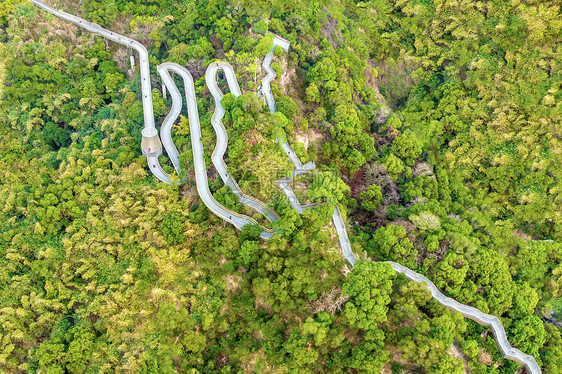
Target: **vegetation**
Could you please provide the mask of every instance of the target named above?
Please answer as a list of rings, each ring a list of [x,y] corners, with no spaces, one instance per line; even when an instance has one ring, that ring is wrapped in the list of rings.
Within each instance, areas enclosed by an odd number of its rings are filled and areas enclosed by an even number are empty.
[[[447,295],[500,318],[513,345],[536,358],[544,373],[562,373],[562,184],[560,4],[552,0],[538,2],[350,1],[163,1],[111,0],[51,1],[59,7],[143,42],[150,52],[155,117],[160,124],[171,104],[162,97],[156,71],[159,62],[172,61],[187,66],[194,76],[207,166],[216,140],[211,126],[212,98],[205,89],[204,70],[213,59],[225,59],[234,66],[244,95],[223,97],[229,141],[226,163],[244,191],[270,204],[282,217],[273,224],[283,232],[264,243],[253,226],[238,232],[215,216],[199,201],[194,182],[188,119],[182,117],[173,132],[187,181],[174,187],[156,182],[139,151],[143,117],[138,72],[129,70],[129,50],[51,16],[25,1],[10,0],[0,3],[0,235],[0,371],[12,373],[126,373],[338,372],[514,373],[520,365],[502,358],[489,331],[438,304],[423,286],[409,281],[378,260],[394,260],[427,276]],[[295,188],[301,201],[318,204],[298,216],[274,182],[293,168],[276,142],[286,137],[303,161],[315,160],[319,172],[298,178]],[[274,116],[256,96],[262,56],[272,48],[268,30],[291,40],[290,53],[275,52],[274,62],[282,74],[271,85],[279,110]],[[336,202],[349,220],[352,245],[360,259],[350,273],[345,265],[330,220]],[[220,202],[237,212],[244,209],[211,170],[210,188]],[[163,158],[164,169],[174,170]]]

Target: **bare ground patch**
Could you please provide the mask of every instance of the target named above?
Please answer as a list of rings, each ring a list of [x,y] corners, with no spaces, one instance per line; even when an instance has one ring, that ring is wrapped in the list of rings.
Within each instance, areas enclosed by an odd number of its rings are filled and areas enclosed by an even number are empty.
[[[315,143],[320,144],[324,141],[325,137],[325,134],[321,131],[317,129],[309,129],[309,131],[305,133],[303,132],[297,132],[296,135],[296,140],[304,145],[307,150],[308,148],[310,143],[313,142],[317,142]]]

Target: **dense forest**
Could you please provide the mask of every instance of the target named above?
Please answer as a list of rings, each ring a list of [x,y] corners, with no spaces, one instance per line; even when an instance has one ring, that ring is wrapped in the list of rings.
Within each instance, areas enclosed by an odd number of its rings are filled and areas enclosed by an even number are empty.
[[[210,120],[215,105],[203,78],[207,65],[218,58],[233,64],[244,95],[223,97],[230,144],[225,162],[244,191],[271,205],[282,217],[272,225],[280,232],[265,243],[254,226],[238,231],[211,213],[200,200],[194,182],[187,110],[172,132],[185,170],[185,184],[168,185],[155,180],[139,150],[143,120],[139,74],[129,66],[130,50],[45,13],[24,0],[0,1],[0,325],[0,373],[69,373],[513,373],[521,368],[516,362],[503,359],[489,330],[438,304],[425,287],[396,274],[384,260],[393,260],[429,277],[445,295],[499,317],[513,346],[535,357],[544,373],[562,373],[562,15],[559,1],[391,0],[352,1],[176,0],[51,0],[45,2],[140,41],[149,49],[155,119],[161,124],[172,103],[163,97],[155,66],[168,60],[186,66],[194,77],[207,166],[216,140]],[[299,216],[274,183],[292,168],[276,140],[287,138],[303,162],[316,161],[318,171],[295,179],[294,188],[302,203],[319,203]],[[276,51],[273,66],[279,75],[271,84],[279,112],[271,114],[255,93],[264,74],[259,64],[272,45],[267,30],[291,41],[290,52]],[[351,270],[342,257],[331,217],[336,202],[345,214],[354,251],[361,258]],[[209,185],[216,199],[231,210],[244,210],[211,167]]]

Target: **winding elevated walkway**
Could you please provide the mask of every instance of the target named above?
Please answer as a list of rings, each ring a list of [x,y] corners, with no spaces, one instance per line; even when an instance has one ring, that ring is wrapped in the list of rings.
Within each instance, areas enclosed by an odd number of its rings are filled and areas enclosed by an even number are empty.
[[[290,185],[294,177],[304,173],[315,169],[315,163],[312,161],[303,165],[296,153],[285,140],[280,140],[280,144],[285,154],[293,163],[295,168],[290,177],[284,178],[278,181],[279,186],[288,198],[291,206],[300,214],[307,208],[313,205],[302,206],[298,200]],[[266,98],[270,112],[275,114],[276,110],[276,105],[275,100],[272,94],[271,83],[276,77],[276,72],[271,68],[271,64],[275,48],[277,46],[281,47],[283,51],[288,52],[290,43],[285,39],[275,34],[268,32],[268,35],[273,35],[273,45],[271,49],[267,54],[262,63],[263,69],[267,72],[266,76],[262,79],[261,92]]]
[[[164,121],[162,141],[176,170],[179,171],[179,160],[176,149],[171,140],[171,125],[181,110],[181,95],[168,71],[178,73],[184,80],[194,159],[197,190],[205,205],[216,215],[240,228],[247,224],[257,224],[254,219],[229,211],[215,200],[209,190],[201,139],[201,133],[192,75],[184,67],[173,63],[164,63],[157,68],[172,97],[172,109]],[[146,156],[150,169],[158,179],[170,184],[170,178],[162,169],[158,162],[158,156],[163,152],[154,121],[148,55],[146,48],[141,44],[133,40],[105,29],[98,25],[48,6],[37,0],[29,0],[36,6],[60,18],[73,23],[87,30],[134,49],[139,53],[144,124],[143,135],[143,152]],[[462,304],[442,294],[432,282],[422,275],[395,262],[387,262],[399,273],[404,273],[407,278],[418,283],[425,283],[435,299],[449,309],[460,312],[463,316],[491,328],[498,346],[504,357],[524,365],[531,374],[540,374],[541,370],[533,357],[524,353],[510,345],[503,326],[497,317],[486,314],[475,308]],[[333,220],[345,258],[353,266],[357,259],[351,248],[344,220],[337,205],[333,216]],[[275,103],[269,85],[276,73],[271,69],[272,49],[264,61],[264,68],[268,74],[262,83],[263,91],[266,96],[270,110],[275,113]],[[295,172],[305,171],[305,165],[299,168],[300,161],[295,155]],[[261,231],[261,237],[266,240],[272,236],[273,231]],[[280,46],[288,49],[288,42],[276,37]],[[282,145],[289,158],[289,153],[290,147]],[[308,168],[314,168],[313,164]]]
[[[206,71],[206,83],[214,99],[215,105],[215,110],[212,117],[211,122],[217,137],[217,144],[214,150],[211,158],[214,165],[224,183],[238,196],[240,202],[254,209],[262,214],[271,222],[278,221],[279,217],[276,212],[257,199],[243,193],[236,181],[227,171],[227,167],[224,161],[224,155],[226,151],[228,143],[228,137],[227,132],[222,122],[226,110],[221,106],[221,101],[223,94],[217,84],[216,77],[219,70],[224,72],[230,92],[236,97],[241,96],[241,91],[232,66],[228,62],[218,61],[210,64]]]
[[[466,318],[468,318],[484,326],[490,327],[495,338],[498,347],[504,358],[515,361],[526,367],[530,374],[538,374],[542,371],[533,356],[526,354],[510,345],[504,328],[499,319],[495,316],[487,314],[473,307],[460,303],[453,299],[444,295],[431,281],[424,276],[406,267],[395,262],[387,261],[394,270],[399,273],[403,273],[409,280],[419,283],[425,283],[434,298],[444,306],[453,311],[459,312]],[[343,255],[349,263],[353,266],[358,258],[353,252],[346,231],[345,223],[342,218],[338,207],[336,207],[333,218],[334,225],[338,234]]]
[[[171,71],[181,76],[184,82],[193,153],[194,158],[195,176],[198,193],[206,206],[215,214],[224,220],[229,222],[239,229],[248,224],[252,224],[257,225],[257,222],[251,218],[231,211],[216,201],[209,190],[207,173],[203,156],[203,146],[201,140],[201,131],[198,113],[193,79],[188,70],[177,64],[168,62],[160,65],[158,70],[170,94],[173,103],[172,108],[179,106],[181,109],[181,95],[169,73]],[[260,235],[263,239],[267,240],[273,235],[274,231],[272,230],[263,229]]]
[[[276,76],[276,73],[271,66],[272,59],[274,54],[274,50],[275,46],[279,46],[286,52],[288,52],[289,42],[274,34],[267,33],[274,36],[273,42],[273,46],[264,59],[262,63],[262,68],[266,71],[267,75],[262,79],[262,87],[261,91],[266,98],[269,108],[270,112],[275,113],[276,111],[275,101],[272,92],[270,84]]]
[[[162,126],[162,142],[159,140],[154,120],[148,52],[144,46],[136,41],[105,29],[100,26],[51,7],[36,0],[29,0],[36,6],[60,18],[73,23],[80,27],[123,45],[133,48],[139,53],[141,84],[144,123],[142,149],[147,158],[148,165],[153,174],[160,180],[166,183],[171,183],[170,176],[164,171],[159,163],[158,158],[162,153],[162,144],[166,150],[178,174],[180,170],[179,154],[171,138],[172,125],[180,114],[182,105],[181,95],[170,75],[169,70],[178,74],[184,79],[194,159],[196,184],[198,192],[205,205],[215,214],[239,229],[248,224],[259,225],[254,219],[228,210],[214,199],[209,189],[201,141],[201,132],[192,76],[187,70],[179,65],[171,63],[164,63],[157,68],[172,98],[172,107]],[[274,230],[264,229],[260,235],[265,241],[273,235]]]
[[[62,11],[56,9],[36,0],[30,0],[34,5],[60,18],[70,22],[93,33],[98,34],[108,39],[136,50],[139,55],[141,86],[141,92],[143,108],[144,127],[143,132],[143,142],[141,146],[143,149],[143,153],[147,158],[147,163],[150,169],[157,178],[162,181],[171,184],[169,175],[164,171],[159,163],[158,158],[162,153],[162,144],[159,138],[155,125],[153,110],[152,93],[150,77],[149,58],[146,48],[140,43],[127,37],[105,29],[98,25]],[[165,141],[164,145],[169,154],[175,147],[171,141],[171,136],[166,136],[162,139]]]
[[[526,354],[510,345],[504,328],[498,317],[484,313],[476,308],[462,304],[440,292],[438,288],[428,279],[424,276],[406,267],[395,262],[387,261],[397,273],[402,273],[409,279],[418,283],[425,283],[432,295],[439,303],[451,310],[459,312],[466,318],[468,318],[484,326],[490,327],[495,338],[498,347],[504,358],[515,361],[527,368],[529,372],[533,374],[542,372],[540,368],[533,356]]]
[[[316,204],[301,205],[290,185],[293,179],[297,176],[306,172],[313,170],[315,167],[314,163],[307,163],[304,167],[300,169],[296,169],[292,171],[291,176],[283,178],[277,182],[281,189],[285,194],[288,197],[290,205],[300,214],[306,209],[314,206]]]
[[[429,279],[414,271],[395,262],[388,262],[396,272],[404,274],[409,280],[419,283],[425,283],[433,296],[438,302],[451,310],[460,312],[466,318],[471,319],[480,324],[491,328],[498,347],[504,358],[515,361],[526,367],[531,374],[540,374],[541,370],[533,356],[528,355],[510,345],[504,328],[500,321],[497,317],[487,314],[475,308],[460,303],[455,300],[444,295]],[[336,204],[332,218],[339,240],[343,255],[352,267],[357,262],[357,256],[353,253],[343,218],[339,208]],[[292,202],[293,206],[300,214],[304,210],[288,185],[295,173],[306,168],[308,164],[304,166],[289,145],[285,141],[282,145],[287,155],[295,163],[296,170],[290,178],[286,178],[280,181],[280,186]],[[262,82],[262,91],[265,95],[271,112],[275,112],[275,102],[270,87],[270,83],[276,76],[275,72],[270,66],[273,55],[273,47],[264,60],[263,67],[268,73]],[[274,47],[280,40],[275,35]]]

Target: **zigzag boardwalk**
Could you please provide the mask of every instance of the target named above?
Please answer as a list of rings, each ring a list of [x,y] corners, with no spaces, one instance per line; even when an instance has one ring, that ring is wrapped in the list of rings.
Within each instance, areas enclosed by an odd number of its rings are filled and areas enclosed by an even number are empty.
[[[144,123],[142,150],[147,159],[150,169],[157,178],[167,183],[171,183],[169,175],[163,171],[158,162],[158,156],[162,154],[163,144],[177,172],[179,172],[179,154],[171,139],[171,128],[181,109],[181,96],[168,71],[179,74],[184,80],[194,159],[197,190],[202,200],[212,212],[240,229],[247,224],[257,224],[253,219],[228,210],[216,201],[209,190],[201,140],[201,134],[192,76],[184,67],[171,63],[163,63],[157,69],[172,97],[172,108],[162,126],[162,143],[155,128],[149,71],[148,52],[143,45],[133,40],[105,29],[98,25],[50,7],[36,0],[29,0],[35,5],[59,17],[116,42],[134,48],[139,54]],[[395,262],[388,262],[397,273],[404,273],[407,278],[418,283],[425,283],[434,298],[447,308],[456,311],[480,324],[491,328],[499,348],[504,357],[524,365],[531,374],[540,374],[541,370],[534,358],[513,347],[509,343],[503,326],[498,318],[484,313],[477,309],[460,303],[442,294],[432,282],[422,275]],[[332,220],[337,232],[344,257],[353,266],[358,259],[351,249],[344,221],[339,208],[336,205]],[[275,112],[275,102],[269,85],[276,75],[270,65],[273,55],[273,48],[265,59],[263,65],[268,74],[262,82],[262,90],[266,97],[271,112]],[[283,149],[296,166],[293,176],[314,168],[314,164],[303,165],[287,143],[282,142]],[[221,125],[216,124],[218,157],[214,166],[224,164],[222,157],[227,145],[227,134],[219,134]],[[271,220],[275,220],[276,214],[261,203],[247,198],[246,203],[264,214]],[[220,66],[225,71],[231,90],[239,90],[233,70],[228,64],[219,61]],[[288,196],[293,193],[288,186],[289,179],[284,179],[279,183]],[[274,42],[286,51],[289,42],[276,36]],[[275,231],[264,229],[261,233],[262,239],[269,239]],[[218,111],[220,104],[219,93],[215,92],[214,97]],[[303,207],[293,201],[293,207],[301,212]],[[228,184],[236,189],[235,181]],[[242,202],[243,197],[240,190],[238,195]],[[213,69],[209,74],[214,75]]]

